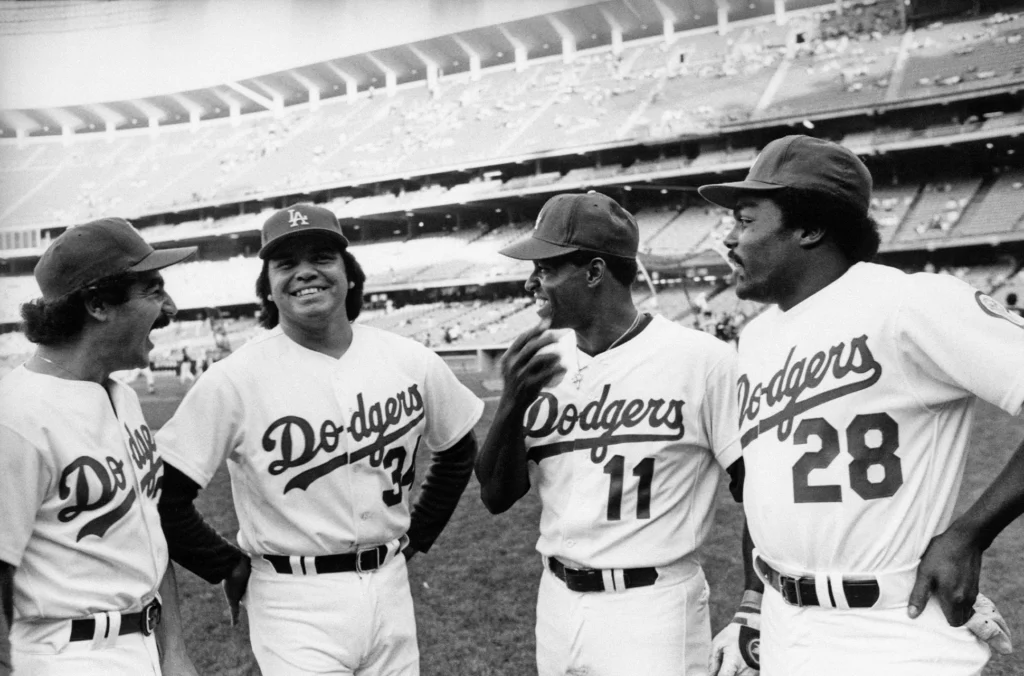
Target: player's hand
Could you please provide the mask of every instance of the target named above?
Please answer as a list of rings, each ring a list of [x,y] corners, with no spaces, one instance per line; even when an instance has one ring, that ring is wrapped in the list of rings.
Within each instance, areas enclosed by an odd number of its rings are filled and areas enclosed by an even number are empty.
[[[550,352],[540,352],[542,348],[557,342],[557,337],[549,331],[550,321],[545,319],[541,323],[519,335],[512,343],[499,362],[504,380],[504,394],[510,401],[521,404],[527,404],[536,399],[543,387],[556,378],[566,373],[566,368],[561,364],[558,354]]]
[[[231,626],[237,626],[239,619],[241,601],[245,594],[251,571],[251,562],[248,556],[243,556],[236,566],[222,583],[229,610]]]
[[[974,612],[973,608],[978,593],[982,553],[969,534],[960,529],[953,527],[932,539],[926,549],[918,568],[916,580],[908,603],[908,614],[912,619],[919,616],[933,595],[939,603],[943,613],[951,626],[958,627],[966,624]]]
[[[981,640],[987,643],[996,653],[1005,655],[1013,652],[1012,642],[1009,627],[993,602],[983,594],[979,593],[973,607],[974,613],[966,624],[967,628]]]
[[[761,633],[735,623],[730,623],[714,637],[708,669],[710,676],[751,676],[759,674],[759,670],[751,667],[744,658],[741,648],[744,638],[758,640]]]
[[[763,594],[747,589],[744,594],[738,611],[731,622],[716,635],[713,641],[708,668],[710,676],[753,676],[759,673],[760,639],[760,610]]]

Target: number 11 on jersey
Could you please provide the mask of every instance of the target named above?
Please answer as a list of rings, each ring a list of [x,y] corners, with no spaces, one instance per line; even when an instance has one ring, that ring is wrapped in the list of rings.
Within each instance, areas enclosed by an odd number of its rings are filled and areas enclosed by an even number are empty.
[[[615,455],[604,465],[603,472],[610,476],[607,515],[608,520],[612,521],[621,520],[621,506],[624,483],[625,458],[620,455]],[[639,479],[637,486],[637,506],[636,519],[650,519],[651,486],[653,481],[654,465],[654,458],[648,457],[640,461],[633,469],[632,475]]]

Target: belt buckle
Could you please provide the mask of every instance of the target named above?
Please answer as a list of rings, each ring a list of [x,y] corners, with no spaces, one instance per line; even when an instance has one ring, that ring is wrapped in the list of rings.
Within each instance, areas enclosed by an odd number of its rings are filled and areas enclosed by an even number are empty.
[[[803,601],[800,589],[801,578],[780,575],[779,579],[780,587],[780,592],[786,602],[792,605],[803,607]],[[787,593],[787,589],[792,590],[790,593]],[[790,599],[795,599],[795,603]]]
[[[373,547],[375,548],[357,551],[356,558],[356,573],[362,573],[374,570],[380,567],[380,560],[379,547]],[[372,567],[367,568],[363,563],[363,554],[373,554],[373,558]]]
[[[148,605],[143,608],[142,615],[141,632],[146,636],[151,635],[160,621],[162,612],[161,605],[158,599],[154,598]]]

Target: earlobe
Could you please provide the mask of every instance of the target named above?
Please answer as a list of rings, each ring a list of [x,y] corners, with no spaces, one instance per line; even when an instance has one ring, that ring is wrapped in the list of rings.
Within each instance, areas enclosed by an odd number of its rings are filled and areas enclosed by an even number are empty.
[[[587,282],[591,285],[595,285],[601,281],[606,271],[606,266],[603,260],[595,257],[587,268]]]
[[[805,228],[802,232],[800,239],[800,245],[808,248],[812,248],[822,244],[825,239],[826,232],[825,228]]]
[[[100,321],[105,321],[108,316],[108,308],[105,303],[94,296],[91,295],[84,300],[84,305],[88,314]]]

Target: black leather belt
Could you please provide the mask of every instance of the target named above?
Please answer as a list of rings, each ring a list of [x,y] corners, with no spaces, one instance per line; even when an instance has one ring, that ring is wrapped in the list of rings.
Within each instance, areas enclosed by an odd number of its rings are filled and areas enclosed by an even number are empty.
[[[818,598],[814,577],[794,577],[783,574],[773,568],[760,557],[755,557],[755,564],[773,588],[777,590],[788,604],[796,606],[822,606]],[[877,581],[873,579],[843,580],[842,586],[849,608],[870,608],[879,600],[880,590]],[[835,599],[831,597],[825,607],[836,607]],[[831,579],[828,585],[830,597],[833,593]]]
[[[300,565],[300,574],[319,573],[358,572],[372,571],[384,565],[388,550],[387,545],[380,545],[374,548],[354,553],[340,554],[311,557],[299,557]],[[263,558],[271,563],[277,573],[286,574],[294,574],[289,556],[264,554]],[[314,569],[306,571],[306,561],[312,559]]]
[[[569,568],[553,557],[549,557],[548,562],[549,568],[553,574],[565,583],[569,590],[579,592],[597,592],[606,590],[601,569],[577,569]],[[622,577],[626,589],[649,586],[654,584],[659,575],[655,568],[622,569]]]
[[[155,628],[159,624],[161,616],[161,603],[155,598],[140,611],[135,613],[122,613],[120,627],[118,635],[123,635],[135,633],[141,633],[147,636],[152,634]],[[93,640],[95,632],[95,618],[72,620],[70,637],[69,641]]]

